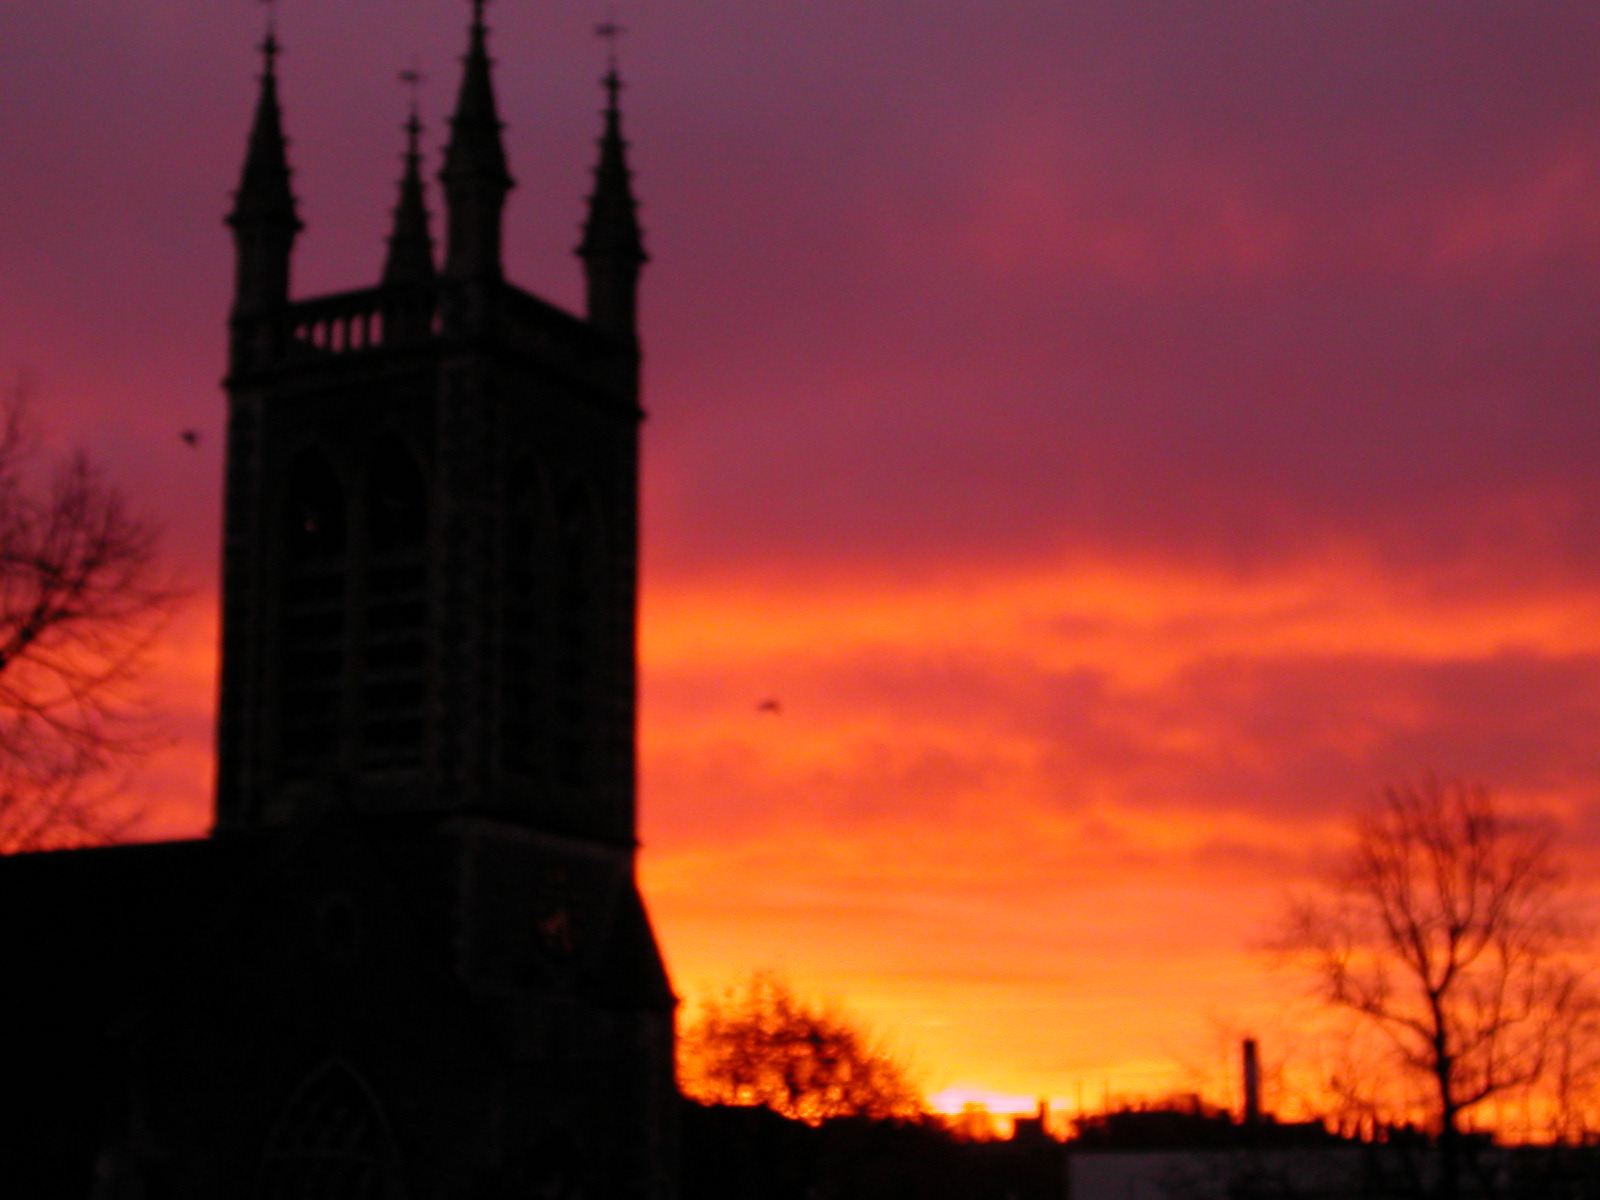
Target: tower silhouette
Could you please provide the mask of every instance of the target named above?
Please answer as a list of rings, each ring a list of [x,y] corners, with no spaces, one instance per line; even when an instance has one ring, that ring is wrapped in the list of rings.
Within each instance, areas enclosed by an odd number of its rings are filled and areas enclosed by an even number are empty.
[[[465,812],[623,847],[633,841],[634,624],[638,387],[635,293],[644,255],[621,131],[616,72],[609,73],[601,153],[581,248],[588,284],[588,319],[576,318],[505,281],[502,264],[502,213],[513,182],[507,168],[483,22],[475,16],[442,172],[448,230],[442,271],[435,270],[413,118],[383,280],[375,287],[295,302],[288,290],[297,219],[278,104],[274,43],[269,40],[256,119],[231,218],[239,262],[231,328],[230,417],[217,828],[227,831],[290,823],[333,802],[368,816]]]
[[[10,1073],[30,1112],[0,1130],[0,1188],[9,1194],[383,1200],[551,1195],[671,1200],[675,1188],[672,996],[634,877],[634,656],[639,353],[634,304],[644,254],[626,157],[614,64],[607,77],[598,162],[581,242],[588,311],[573,316],[505,280],[501,253],[508,170],[481,1],[475,5],[443,169],[445,247],[436,264],[416,113],[411,114],[386,259],[377,285],[304,300],[291,294],[291,262],[300,229],[278,91],[278,40],[270,32],[242,177],[229,216],[238,260],[230,323],[222,645],[215,833],[202,841],[18,856],[0,863],[0,903],[49,920],[8,924],[0,948],[17,979],[12,1014],[52,1055]]]

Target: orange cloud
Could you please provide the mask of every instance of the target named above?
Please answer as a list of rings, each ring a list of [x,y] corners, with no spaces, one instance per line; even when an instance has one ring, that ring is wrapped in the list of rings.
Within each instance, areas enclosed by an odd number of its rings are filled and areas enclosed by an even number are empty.
[[[1254,579],[1159,564],[1069,562],[1050,568],[941,579],[898,587],[878,581],[821,580],[804,587],[767,588],[757,579],[729,578],[707,588],[690,585],[651,592],[641,651],[644,670],[669,674],[681,667],[721,661],[740,671],[798,659],[812,666],[875,652],[1014,659],[1045,669],[1094,667],[1129,686],[1152,685],[1197,662],[1229,655],[1372,654],[1435,661],[1483,657],[1512,650],[1559,654],[1600,651],[1600,593],[1471,596],[1420,595],[1412,581],[1386,576],[1357,551],[1335,549],[1319,559]]]
[[[785,967],[800,987],[856,1011],[915,1063],[930,1088],[962,1095],[1048,1096],[1061,1106],[1185,1086],[1224,1069],[1217,1029],[1257,1033],[1287,1050],[1296,984],[1269,973],[1257,947],[1284,897],[1338,842],[1343,808],[1396,772],[1448,767],[1475,742],[1489,780],[1577,822],[1594,787],[1583,748],[1600,708],[1600,598],[1585,591],[1423,590],[1345,548],[1280,572],[1240,577],[1171,564],[1066,558],[1055,564],[908,578],[816,576],[805,583],[737,575],[652,587],[644,597],[642,751],[643,880],[679,991],[704,995],[756,965]],[[209,824],[215,616],[203,595],[179,613],[157,654],[152,684],[170,740],[140,774],[148,837],[195,835]]]
[[[1350,806],[1393,777],[1436,768],[1480,773],[1522,800],[1549,808],[1589,793],[1587,731],[1600,713],[1600,595],[1585,590],[1421,587],[1345,546],[1275,572],[1240,576],[1149,561],[1080,560],[909,580],[815,576],[802,585],[735,575],[649,591],[642,642],[644,878],[679,987],[693,996],[758,965],[784,966],[803,986],[841,997],[905,1041],[933,1085],[1070,1099],[1084,1088],[1144,1091],[1187,1084],[1216,1027],[1283,1030],[1295,983],[1270,976],[1257,949],[1288,891],[1328,862]]]

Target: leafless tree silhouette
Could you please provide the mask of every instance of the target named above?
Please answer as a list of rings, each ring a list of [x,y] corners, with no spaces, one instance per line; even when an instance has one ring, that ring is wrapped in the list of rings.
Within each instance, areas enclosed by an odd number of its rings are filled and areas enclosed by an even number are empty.
[[[149,739],[133,688],[151,642],[178,596],[159,568],[155,528],[131,513],[121,493],[107,483],[81,453],[53,466],[45,462],[29,426],[21,386],[0,404],[0,853],[92,843],[112,839],[131,815],[125,806],[107,805],[103,786]]]
[[[1487,1101],[1545,1084],[1573,1066],[1574,1036],[1588,1030],[1589,991],[1572,958],[1579,932],[1566,905],[1565,878],[1548,830],[1510,818],[1484,787],[1433,779],[1390,788],[1357,822],[1355,842],[1335,873],[1326,899],[1298,904],[1291,913],[1285,947],[1309,963],[1322,1001],[1351,1013],[1380,1034],[1388,1053],[1409,1077],[1419,1081],[1437,1141],[1440,1195],[1459,1195],[1463,1116]]]
[[[905,1068],[844,1017],[798,998],[784,981],[769,973],[758,972],[719,999],[703,1004],[699,1017],[684,1030],[679,1041],[679,1080],[686,1094],[705,1103],[767,1107],[787,1117],[815,1124],[832,1117],[913,1118],[925,1111],[923,1100]]]

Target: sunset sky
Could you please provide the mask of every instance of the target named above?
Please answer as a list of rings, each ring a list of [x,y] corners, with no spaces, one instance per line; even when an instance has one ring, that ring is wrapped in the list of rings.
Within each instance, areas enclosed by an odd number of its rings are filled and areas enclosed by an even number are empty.
[[[647,234],[641,761],[642,879],[678,991],[692,1001],[761,966],[862,1016],[942,1095],[1084,1102],[1200,1085],[1226,1100],[1232,1040],[1256,1032],[1269,1062],[1315,1057],[1296,1027],[1297,981],[1272,971],[1260,949],[1275,912],[1330,859],[1349,811],[1387,782],[1432,772],[1475,778],[1562,822],[1581,876],[1600,859],[1600,7],[1561,0],[917,0],[622,0],[626,121]],[[167,552],[195,589],[162,650],[153,699],[173,742],[141,774],[153,838],[207,828],[229,240],[223,224],[253,106],[263,11],[242,0],[6,0],[0,18],[0,379],[23,379],[53,445],[85,444],[165,527]],[[396,74],[416,63],[434,170],[466,34],[462,0],[281,0],[282,94],[303,218],[294,285],[299,296],[375,283],[398,175],[406,94]],[[489,6],[511,170],[509,274],[559,304],[580,302],[575,246],[599,127],[602,4],[501,0]]]

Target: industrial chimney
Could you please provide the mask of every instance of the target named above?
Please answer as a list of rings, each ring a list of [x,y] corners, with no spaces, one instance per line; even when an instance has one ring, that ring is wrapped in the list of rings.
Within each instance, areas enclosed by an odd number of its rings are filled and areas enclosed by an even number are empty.
[[[1247,1127],[1259,1124],[1261,1117],[1260,1088],[1260,1073],[1258,1047],[1255,1038],[1247,1038],[1243,1040],[1244,1123]]]

